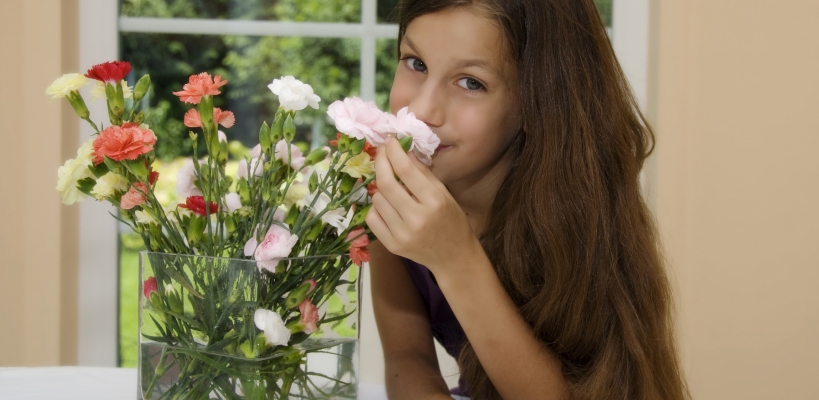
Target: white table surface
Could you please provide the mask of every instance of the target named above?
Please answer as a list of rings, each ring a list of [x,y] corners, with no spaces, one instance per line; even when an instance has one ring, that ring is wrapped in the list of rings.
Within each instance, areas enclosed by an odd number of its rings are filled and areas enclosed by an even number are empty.
[[[83,367],[37,367],[35,368],[0,368],[0,400],[138,400],[136,369]],[[379,384],[360,383],[358,398],[364,400],[387,400],[386,393],[384,386]]]

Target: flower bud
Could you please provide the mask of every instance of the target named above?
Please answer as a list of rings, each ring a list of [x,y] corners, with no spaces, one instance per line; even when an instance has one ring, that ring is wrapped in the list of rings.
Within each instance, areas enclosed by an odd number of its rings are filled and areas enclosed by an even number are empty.
[[[365,146],[366,142],[366,140],[365,139],[361,139],[352,142],[349,147],[351,152],[355,155],[359,155],[363,150]]]
[[[271,135],[271,128],[265,121],[260,128],[259,136],[259,140],[260,146],[264,152],[269,153],[271,149],[272,144]]]
[[[247,205],[251,203],[248,181],[244,178],[240,178],[237,185],[237,191],[240,196],[241,203],[244,205]]]
[[[291,321],[290,322],[286,324],[286,326],[290,331],[293,335],[294,334],[301,332],[306,328],[306,324],[305,323],[300,321],[300,319],[295,320]]]
[[[340,193],[345,194],[349,194],[358,179],[346,174],[344,174],[342,179],[339,185],[339,189]]]
[[[354,140],[350,137],[344,134],[342,134],[339,138],[337,142],[337,149],[341,152],[346,152],[350,150],[350,146],[353,141]]]
[[[270,133],[270,137],[271,143],[277,143],[282,140],[283,135],[284,117],[277,116],[273,123],[271,127]]]
[[[410,135],[399,140],[399,142],[401,146],[405,153],[406,152],[410,151],[411,147],[412,147],[413,139]]]
[[[144,123],[145,119],[145,115],[143,111],[138,112],[133,118],[132,122],[137,123],[135,124],[140,124]]]
[[[190,218],[187,225],[187,236],[188,242],[192,245],[199,242],[201,239],[207,224],[205,218],[194,214]]]
[[[307,280],[291,291],[285,301],[285,304],[288,309],[294,309],[298,307],[306,297],[314,288],[314,283],[309,280]],[[316,225],[321,226],[321,223]]]
[[[139,102],[145,95],[151,87],[151,81],[150,76],[147,74],[142,76],[136,84],[133,91],[133,98],[134,102]]]
[[[297,205],[293,204],[288,211],[285,217],[284,222],[290,226],[292,226],[296,221],[300,213],[300,211]]]
[[[178,293],[171,284],[167,284],[165,288],[165,294],[169,304],[170,311],[179,315],[182,315],[184,311],[182,301]]]
[[[312,226],[310,230],[307,234],[305,238],[308,241],[312,241],[316,239],[324,229],[324,224],[319,221]]]
[[[365,223],[366,217],[372,205],[373,204],[369,204],[357,211],[351,221],[350,226],[353,227],[361,225]]]
[[[328,153],[324,148],[318,148],[309,153],[305,160],[304,166],[310,166],[315,164],[325,159]]]
[[[269,345],[265,337],[263,332],[258,334],[257,335],[255,339],[255,352],[257,355],[260,354],[269,348]]]
[[[293,118],[292,114],[288,113],[283,126],[283,135],[285,140],[289,143],[292,141],[295,136],[296,132],[296,127]]]
[[[316,171],[314,171],[311,175],[308,181],[308,189],[310,193],[315,193],[318,185],[318,176]]]
[[[236,231],[237,227],[236,222],[232,214],[227,214],[225,217],[225,227],[228,234],[230,234]]]
[[[239,352],[246,358],[251,359],[256,357],[252,344],[248,341],[245,341],[239,345]]]

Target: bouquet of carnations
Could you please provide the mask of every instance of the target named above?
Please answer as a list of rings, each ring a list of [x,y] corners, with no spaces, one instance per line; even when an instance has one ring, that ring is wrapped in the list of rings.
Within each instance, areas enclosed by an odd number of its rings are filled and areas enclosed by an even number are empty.
[[[355,353],[344,349],[345,339],[357,339],[357,301],[356,295],[357,270],[368,258],[369,231],[364,222],[375,188],[374,160],[377,148],[391,135],[399,139],[405,151],[412,151],[428,165],[439,141],[432,131],[404,108],[395,117],[356,97],[331,103],[327,111],[339,132],[331,147],[314,149],[305,155],[293,142],[296,133],[295,114],[309,106],[318,109],[320,100],[311,87],[290,76],[275,79],[269,86],[281,104],[272,122],[261,125],[258,144],[239,163],[235,177],[225,173],[229,155],[226,137],[218,127],[230,128],[236,122],[232,112],[213,107],[213,100],[227,81],[207,73],[193,75],[176,96],[193,106],[184,116],[184,124],[189,127],[194,155],[178,173],[176,188],[184,203],[164,208],[153,191],[160,176],[153,168],[155,137],[138,106],[152,85],[148,74],[139,79],[132,89],[124,79],[132,70],[128,62],[110,62],[94,66],[85,74],[68,74],[56,80],[46,91],[55,98],[66,97],[77,114],[92,126],[97,133],[80,147],[76,159],[69,160],[58,170],[58,187],[65,205],[90,197],[111,203],[120,210],[116,218],[140,234],[149,251],[141,254],[143,280],[140,319],[140,389],[144,399],[216,398],[221,399],[325,398],[355,396]],[[107,100],[108,126],[94,124],[79,89],[95,80],[93,92]],[[331,372],[310,369],[309,354],[332,354],[352,362],[334,364]]]

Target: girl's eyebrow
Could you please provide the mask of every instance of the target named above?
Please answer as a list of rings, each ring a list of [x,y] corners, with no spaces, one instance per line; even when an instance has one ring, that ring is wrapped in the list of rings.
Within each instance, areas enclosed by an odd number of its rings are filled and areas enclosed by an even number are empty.
[[[459,69],[471,67],[475,67],[480,68],[496,76],[501,76],[498,72],[490,63],[485,60],[481,59],[472,59],[466,60],[459,61],[455,68]],[[402,38],[402,43],[406,43],[407,46],[420,56],[421,56],[420,52],[410,38],[405,34]]]
[[[418,51],[413,42],[409,38],[406,34],[402,37],[402,43],[406,43],[414,52],[419,54],[420,56],[420,51]]]
[[[473,59],[471,60],[463,60],[459,62],[456,66],[457,69],[472,67],[475,67],[483,69],[488,72],[495,75],[499,75],[489,62],[481,59]]]

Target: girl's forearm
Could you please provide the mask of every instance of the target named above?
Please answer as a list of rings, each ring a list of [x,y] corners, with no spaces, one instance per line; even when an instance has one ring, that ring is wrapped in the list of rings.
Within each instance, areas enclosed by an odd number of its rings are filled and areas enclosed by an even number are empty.
[[[447,265],[444,273],[436,277],[443,292],[489,378],[504,399],[567,399],[566,383],[562,374],[560,362],[540,340],[519,313],[512,300],[503,287],[486,255],[478,245],[478,250],[459,253],[465,255],[453,265]]]
[[[447,386],[441,374],[436,360],[430,360],[416,354],[395,354],[385,357],[386,386],[389,400],[395,400],[410,399],[415,400],[419,399],[430,400],[451,400]]]

